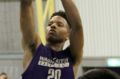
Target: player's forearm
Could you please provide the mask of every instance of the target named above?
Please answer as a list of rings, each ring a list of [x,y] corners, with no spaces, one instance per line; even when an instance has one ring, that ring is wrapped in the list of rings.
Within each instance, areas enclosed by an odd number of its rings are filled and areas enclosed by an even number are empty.
[[[64,8],[67,15],[68,19],[69,20],[71,25],[70,25],[72,29],[71,31],[70,38],[70,49],[72,53],[73,56],[77,62],[79,62],[79,58],[83,57],[82,56],[83,44],[84,43],[83,32],[82,24],[78,9],[77,8],[73,1],[74,0],[61,0]]]
[[[71,24],[71,25],[76,26],[74,24],[80,24],[81,22],[81,21],[78,9],[77,8],[73,1],[74,0],[61,0],[66,13],[69,20]],[[73,22],[74,22],[75,23],[73,23]]]
[[[27,5],[31,5],[33,0],[20,0],[21,4]]]
[[[35,27],[34,22],[33,11],[32,2],[31,1],[27,2],[27,0],[26,1],[22,0],[21,0],[21,4],[20,9],[21,7],[20,12],[20,23],[21,29],[23,36],[23,38],[24,42],[28,43],[32,41],[35,37],[34,38],[35,34],[35,29],[34,25]]]

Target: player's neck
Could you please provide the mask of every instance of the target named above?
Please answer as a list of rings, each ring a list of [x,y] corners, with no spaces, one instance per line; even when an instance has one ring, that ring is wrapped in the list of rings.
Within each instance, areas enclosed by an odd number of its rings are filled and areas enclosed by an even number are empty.
[[[49,46],[52,50],[56,51],[60,51],[63,50],[64,43],[58,43],[54,44],[48,43],[47,46]]]

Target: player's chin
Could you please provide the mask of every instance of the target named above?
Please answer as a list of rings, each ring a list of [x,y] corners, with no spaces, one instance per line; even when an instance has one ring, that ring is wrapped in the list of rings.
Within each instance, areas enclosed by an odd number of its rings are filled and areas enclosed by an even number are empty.
[[[48,39],[56,37],[52,34],[47,34],[46,37]]]
[[[54,40],[56,37],[52,35],[47,35],[46,38],[47,41],[52,40]]]
[[[47,42],[56,43],[60,43],[64,41],[58,37],[53,36],[49,36],[46,38]]]

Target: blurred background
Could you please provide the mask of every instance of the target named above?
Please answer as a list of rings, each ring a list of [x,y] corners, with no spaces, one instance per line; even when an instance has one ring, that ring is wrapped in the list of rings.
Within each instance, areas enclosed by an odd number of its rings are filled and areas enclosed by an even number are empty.
[[[84,72],[90,69],[95,68],[107,68],[112,70],[120,74],[120,21],[120,0],[74,0],[80,13],[83,25],[84,33],[85,44],[84,47],[84,54],[82,62],[80,65],[79,72],[79,77]],[[8,75],[9,79],[21,79],[21,75],[23,72],[22,65],[23,51],[21,45],[21,38],[22,36],[20,30],[20,1],[18,0],[0,0],[0,73],[5,71]],[[37,28],[39,33],[39,29],[41,28],[43,29],[49,17],[54,11],[63,10],[60,0],[37,0],[33,2],[35,18],[36,30]],[[44,37],[44,32],[40,32],[40,34],[43,35],[43,39]],[[42,7],[42,12],[38,9]],[[44,25],[40,24],[44,23]],[[44,43],[44,38],[43,41]]]

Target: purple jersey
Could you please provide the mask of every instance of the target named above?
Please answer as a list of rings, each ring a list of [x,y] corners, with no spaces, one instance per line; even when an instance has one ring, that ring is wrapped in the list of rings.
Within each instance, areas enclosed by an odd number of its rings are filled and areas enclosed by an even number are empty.
[[[25,72],[23,73],[22,78],[23,79],[74,79],[73,64],[73,60],[71,54],[70,49],[68,48],[62,51],[58,52],[57,52],[46,46],[44,46],[41,44],[38,48],[30,64]]]

